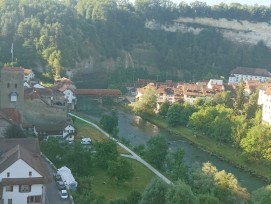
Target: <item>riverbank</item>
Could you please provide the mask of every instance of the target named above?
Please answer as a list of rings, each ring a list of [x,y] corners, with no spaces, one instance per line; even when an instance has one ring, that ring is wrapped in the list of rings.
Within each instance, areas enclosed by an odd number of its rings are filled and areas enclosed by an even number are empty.
[[[183,127],[170,127],[164,119],[160,117],[148,115],[143,115],[142,118],[149,121],[154,124],[169,131],[171,133],[181,137],[185,138],[198,147],[210,154],[214,155],[220,159],[226,161],[231,164],[261,179],[267,183],[271,183],[271,174],[270,167],[264,166],[260,160],[248,160],[246,156],[239,150],[227,144],[222,143],[218,142],[213,139],[203,135],[195,134],[195,132],[190,129]]]

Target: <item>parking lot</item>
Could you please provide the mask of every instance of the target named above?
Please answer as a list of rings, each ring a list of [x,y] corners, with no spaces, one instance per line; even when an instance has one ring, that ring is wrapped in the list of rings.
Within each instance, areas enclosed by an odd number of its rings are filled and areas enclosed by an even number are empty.
[[[52,182],[46,185],[46,191],[45,204],[71,204],[71,202],[69,198],[64,200],[61,200],[59,191],[57,187],[56,183],[53,177],[54,170],[53,169],[45,160],[44,162],[48,168],[49,171],[52,179]]]

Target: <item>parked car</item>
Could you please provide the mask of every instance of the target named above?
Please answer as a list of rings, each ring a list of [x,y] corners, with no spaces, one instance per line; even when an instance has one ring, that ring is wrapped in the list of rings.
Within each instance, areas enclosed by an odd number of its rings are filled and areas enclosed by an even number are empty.
[[[81,140],[81,144],[87,145],[91,144],[91,139],[89,138],[82,138]]]
[[[62,181],[57,181],[56,183],[58,190],[65,190],[66,188],[65,183]]]
[[[54,173],[53,176],[56,182],[57,181],[61,181],[62,179],[60,174],[56,173]]]
[[[67,190],[63,189],[65,190],[60,190],[60,198],[63,199],[68,199],[68,194]]]

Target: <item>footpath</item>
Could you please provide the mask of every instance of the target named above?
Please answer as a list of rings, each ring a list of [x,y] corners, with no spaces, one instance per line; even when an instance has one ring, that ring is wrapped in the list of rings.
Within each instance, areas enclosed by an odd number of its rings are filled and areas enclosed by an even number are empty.
[[[121,154],[121,156],[130,158],[136,160],[144,165],[148,168],[164,181],[168,184],[173,184],[172,181],[171,181],[162,174],[157,170],[150,164],[144,160],[138,155],[129,148],[114,138],[112,137],[106,132],[100,128],[100,127],[93,123],[72,113],[67,113],[71,116],[81,120],[91,125],[97,129],[103,134],[110,139],[114,141],[120,146],[132,155]]]

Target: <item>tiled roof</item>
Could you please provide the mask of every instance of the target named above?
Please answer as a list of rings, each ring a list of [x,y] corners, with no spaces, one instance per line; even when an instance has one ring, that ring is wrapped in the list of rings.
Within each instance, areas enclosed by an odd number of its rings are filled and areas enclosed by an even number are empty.
[[[60,131],[63,131],[65,127],[66,127],[71,123],[65,120],[63,120],[58,123],[50,124],[39,124],[35,125],[35,128],[37,132],[56,132],[60,133]]]
[[[75,89],[74,92],[76,95],[84,95],[101,96],[118,96],[122,95],[121,91],[117,89]]]
[[[24,75],[28,75],[32,73],[32,69],[25,69],[24,67]]]
[[[271,77],[271,75],[266,69],[260,68],[252,68],[242,67],[238,67],[230,72],[232,73],[230,74],[238,74],[247,75],[256,76]]]
[[[43,183],[49,179],[50,177],[48,170],[45,166],[43,162],[40,153],[40,151],[38,139],[27,138],[21,139],[2,139],[1,137],[0,142],[0,149],[2,153],[2,154],[0,158],[0,172],[2,172],[11,165],[19,159],[21,159],[34,169],[40,174],[44,177]]]
[[[2,70],[5,71],[22,71],[23,73],[23,68],[21,67],[3,67]]]
[[[11,121],[16,123],[17,124],[21,124],[22,120],[21,122],[21,115],[19,111],[17,109],[13,108],[2,108],[4,109],[0,109],[0,114],[5,117],[7,118],[5,119],[11,120]]]

